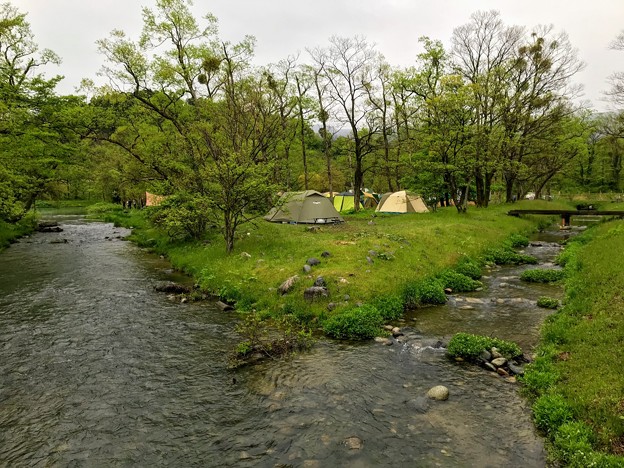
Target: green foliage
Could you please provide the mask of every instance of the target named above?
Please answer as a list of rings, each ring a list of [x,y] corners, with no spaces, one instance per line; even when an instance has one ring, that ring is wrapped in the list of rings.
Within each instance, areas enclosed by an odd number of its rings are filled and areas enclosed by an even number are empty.
[[[572,421],[574,416],[572,408],[562,396],[557,394],[545,394],[537,399],[533,406],[533,413],[536,426],[542,431],[547,434],[555,434],[561,425]]]
[[[517,253],[510,247],[503,247],[501,248],[492,248],[487,251],[484,256],[485,260],[500,265],[517,264],[537,264],[538,260],[534,257],[527,255]]]
[[[495,346],[501,354],[508,358],[512,358],[523,353],[520,347],[515,343],[491,337],[484,336],[465,333],[458,333],[453,336],[449,342],[447,350],[450,357],[460,357],[469,360],[474,360],[485,350],[489,350]]]
[[[250,342],[248,341],[241,341],[236,347],[236,354],[240,357],[242,357],[246,356],[252,352],[253,348]]]
[[[537,302],[537,306],[542,308],[553,309],[557,309],[559,306],[559,300],[557,299],[545,296],[543,296],[538,298]]]
[[[567,466],[585,467],[593,465],[587,464],[588,456],[593,450],[593,445],[595,442],[595,436],[593,430],[586,423],[577,421],[567,422],[560,425],[555,432],[553,444],[559,458],[565,462]]]
[[[400,296],[393,294],[391,295],[385,295],[379,296],[372,301],[372,305],[376,308],[383,319],[388,320],[395,320],[401,317],[404,311],[403,301]]]
[[[447,299],[444,290],[444,286],[438,279],[429,277],[416,281],[411,281],[404,285],[401,292],[402,300],[406,307],[411,308],[429,305],[440,305],[445,303]]]
[[[523,272],[520,277],[522,281],[538,283],[553,283],[559,281],[563,279],[565,275],[564,270],[544,269],[531,269]]]
[[[167,198],[159,205],[155,207],[150,207],[149,215],[152,222],[157,226],[164,230],[172,240],[197,239],[201,239],[205,233],[209,222],[210,206],[210,202],[207,197],[193,196],[186,194],[178,194]]]
[[[96,203],[91,205],[86,208],[87,214],[92,215],[101,215],[105,213],[112,213],[119,212],[123,211],[123,206],[119,204],[102,202]]]
[[[478,280],[482,277],[481,270],[481,266],[475,261],[466,256],[462,256],[458,262],[454,269],[459,273],[469,277],[474,280]]]
[[[455,292],[468,292],[473,291],[482,286],[482,282],[474,280],[463,274],[451,269],[447,269],[435,276],[442,284],[443,288],[451,288]]]
[[[31,214],[22,218],[16,223],[8,223],[0,220],[0,251],[7,247],[18,238],[30,233],[35,229],[37,220],[35,215]]]
[[[508,239],[511,246],[511,247],[515,248],[519,248],[526,247],[529,245],[529,241],[528,237],[525,236],[520,234],[512,234]]]
[[[383,323],[383,319],[377,308],[371,305],[364,305],[361,307],[356,307],[348,309],[327,319],[323,325],[324,332],[328,335],[338,339],[357,340],[363,340],[373,338],[379,334]]]

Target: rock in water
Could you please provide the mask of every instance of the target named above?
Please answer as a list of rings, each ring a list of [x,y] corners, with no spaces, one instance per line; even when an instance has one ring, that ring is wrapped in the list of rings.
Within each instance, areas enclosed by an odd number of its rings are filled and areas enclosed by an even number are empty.
[[[441,401],[447,400],[449,396],[449,391],[447,387],[440,385],[439,385],[432,388],[427,392],[427,396],[432,399],[436,400]]]
[[[363,448],[363,442],[359,437],[353,436],[344,440],[344,444],[351,450],[359,450]]]
[[[168,293],[179,294],[190,293],[191,289],[186,286],[172,282],[161,282],[154,286],[154,288],[156,291]]]

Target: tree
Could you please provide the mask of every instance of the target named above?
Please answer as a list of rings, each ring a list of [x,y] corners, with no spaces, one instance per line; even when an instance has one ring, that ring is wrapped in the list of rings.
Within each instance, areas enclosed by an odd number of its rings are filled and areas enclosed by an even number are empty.
[[[373,138],[379,129],[370,126],[371,120],[367,120],[368,115],[372,110],[368,97],[378,78],[377,73],[377,64],[380,58],[373,46],[369,45],[365,39],[360,37],[344,38],[333,36],[330,40],[330,48],[313,53],[313,58],[317,64],[323,63],[330,97],[339,110],[335,115],[336,119],[350,128],[353,145],[353,179],[354,203],[355,211],[360,210],[359,195],[363,187],[364,168],[363,163],[364,157],[373,151]]]
[[[217,36],[216,18],[209,15],[205,17],[206,25],[201,27],[189,11],[190,2],[185,0],[157,0],[155,11],[144,9],[144,28],[140,41],[132,42],[120,31],[113,31],[109,39],[98,41],[99,50],[108,61],[104,71],[118,91],[117,95],[130,100],[128,104],[133,113],[130,119],[118,113],[110,112],[111,120],[102,133],[103,127],[90,129],[90,136],[116,145],[168,182],[171,192],[197,201],[187,206],[207,207],[210,221],[220,227],[228,254],[233,250],[237,229],[241,224],[257,217],[277,190],[271,182],[276,160],[276,145],[281,135],[279,102],[267,75],[256,74],[250,66],[255,40],[249,36],[237,44],[220,41]],[[200,230],[193,235],[202,235]]]
[[[0,220],[17,221],[34,205],[36,198],[59,191],[59,174],[64,165],[68,164],[76,148],[76,141],[65,120],[67,109],[80,103],[79,98],[55,96],[54,90],[61,77],[47,79],[38,71],[41,66],[50,63],[60,64],[58,56],[48,49],[40,51],[25,16],[9,3],[0,5],[0,168],[0,192],[2,200],[0,204]]]
[[[624,105],[624,71],[618,71],[611,75],[609,78],[610,89],[606,93],[615,104],[620,106]],[[618,51],[624,51],[624,29],[610,45],[610,49]]]

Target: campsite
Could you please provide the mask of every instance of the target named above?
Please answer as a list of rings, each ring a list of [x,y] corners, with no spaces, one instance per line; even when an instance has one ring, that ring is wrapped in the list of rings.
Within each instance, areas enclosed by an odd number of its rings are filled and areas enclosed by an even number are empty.
[[[110,0],[68,10],[60,3],[25,0],[0,4],[0,367],[0,466],[455,466],[616,467],[624,466],[624,375],[614,370],[624,357],[624,255],[624,77],[616,59],[624,50],[624,31],[612,22],[617,5],[583,10],[536,5],[529,19],[514,2],[474,12],[464,1],[449,15],[427,16],[408,2],[347,5],[339,0],[329,8],[217,1],[212,7],[187,0],[148,0],[146,5]],[[58,23],[66,23],[74,44],[61,55],[52,50],[61,38]],[[384,42],[390,32],[401,37],[400,43]],[[444,26],[444,37],[427,36]]]

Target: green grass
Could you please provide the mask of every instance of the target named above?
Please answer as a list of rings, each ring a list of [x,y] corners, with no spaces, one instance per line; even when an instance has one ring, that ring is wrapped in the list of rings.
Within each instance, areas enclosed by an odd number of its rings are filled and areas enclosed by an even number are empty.
[[[564,270],[546,269],[532,269],[530,270],[526,270],[521,274],[520,279],[525,282],[542,283],[554,283],[563,279],[564,277]]]
[[[521,355],[522,351],[519,346],[515,343],[492,337],[463,333],[458,333],[453,336],[449,342],[447,350],[448,355],[452,357],[460,357],[467,360],[476,360],[484,350],[490,351],[494,347],[498,349],[501,354],[508,358],[512,358]]]
[[[395,298],[399,297],[404,308],[444,302],[443,283],[434,276],[457,265],[457,271],[473,278],[479,278],[485,252],[491,245],[508,244],[511,234],[527,234],[536,228],[536,217],[523,219],[507,216],[510,205],[502,205],[484,209],[472,208],[463,216],[453,208],[441,209],[434,213],[372,216],[370,211],[344,217],[348,222],[334,226],[319,226],[313,233],[304,225],[275,224],[261,220],[244,226],[239,230],[234,252],[227,256],[219,231],[210,232],[201,242],[187,243],[170,242],[164,234],[150,227],[140,211],[134,210],[111,213],[106,219],[137,228],[132,237],[136,242],[168,257],[175,266],[193,276],[204,291],[235,302],[238,310],[256,310],[267,316],[278,317],[292,309],[311,325],[321,326],[324,321],[349,309],[358,303],[375,305],[386,319],[396,318],[400,309]],[[317,276],[324,276],[330,294],[329,299],[308,304],[303,302],[303,291],[314,283]],[[282,282],[295,274],[300,277],[290,292],[282,296],[276,291]],[[310,275],[303,272],[304,263],[311,257],[317,257],[321,263],[313,267]],[[476,287],[480,284],[453,274],[453,280],[461,279],[468,289]],[[384,304],[380,304],[380,297],[388,297]],[[335,306],[330,312],[327,305],[331,302]],[[328,258],[320,255],[325,251],[329,252]],[[369,255],[370,250],[377,252],[377,256]]]
[[[619,253],[624,252],[624,220],[596,225],[571,242],[560,259],[565,266],[566,275],[565,284],[566,293],[565,306],[547,319],[543,327],[538,359],[530,365],[524,380],[528,393],[537,399],[534,409],[539,427],[551,438],[553,455],[567,466],[624,466],[624,457],[615,455],[621,454],[624,447],[624,373],[618,368],[624,359],[624,258]],[[544,402],[564,402],[550,415]],[[565,418],[559,417],[565,408]]]
[[[30,214],[15,224],[7,223],[0,220],[0,251],[5,249],[17,239],[32,232],[35,228],[36,224],[36,217],[34,214]]]

